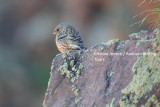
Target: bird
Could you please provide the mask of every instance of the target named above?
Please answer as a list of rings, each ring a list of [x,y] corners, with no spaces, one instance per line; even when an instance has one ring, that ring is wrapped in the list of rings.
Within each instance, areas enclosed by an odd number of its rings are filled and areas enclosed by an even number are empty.
[[[64,53],[68,51],[69,50],[76,50],[87,49],[84,47],[84,43],[80,34],[78,30],[74,28],[71,24],[65,23],[61,23],[57,25],[54,30],[53,35],[56,35],[56,38],[55,39],[58,50],[62,53]]]

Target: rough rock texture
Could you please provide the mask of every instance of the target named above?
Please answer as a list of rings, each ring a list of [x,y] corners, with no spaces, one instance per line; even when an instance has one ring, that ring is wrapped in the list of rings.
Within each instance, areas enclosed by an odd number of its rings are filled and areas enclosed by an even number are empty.
[[[112,40],[92,47],[87,50],[68,51],[67,53],[62,54],[58,54],[54,59],[52,63],[50,78],[43,105],[46,107],[120,107],[160,107],[160,33],[159,28],[153,32],[143,31],[136,33],[130,35],[130,40],[122,41],[117,40],[119,39]]]

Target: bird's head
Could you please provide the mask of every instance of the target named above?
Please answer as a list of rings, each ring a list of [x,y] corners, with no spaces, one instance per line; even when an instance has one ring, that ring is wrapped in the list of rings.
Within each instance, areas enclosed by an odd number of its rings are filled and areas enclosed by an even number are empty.
[[[60,33],[67,34],[71,34],[79,32],[71,25],[67,23],[62,23],[60,24],[59,24],[55,27],[53,35],[57,35],[55,36],[62,34]]]

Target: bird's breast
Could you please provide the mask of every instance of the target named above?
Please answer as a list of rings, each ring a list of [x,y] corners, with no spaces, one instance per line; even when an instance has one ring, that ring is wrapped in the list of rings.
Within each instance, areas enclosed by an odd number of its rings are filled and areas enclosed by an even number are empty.
[[[58,40],[58,36],[56,36],[56,44],[58,48],[58,49],[61,53],[65,53],[67,51],[67,47],[65,43],[62,41]]]

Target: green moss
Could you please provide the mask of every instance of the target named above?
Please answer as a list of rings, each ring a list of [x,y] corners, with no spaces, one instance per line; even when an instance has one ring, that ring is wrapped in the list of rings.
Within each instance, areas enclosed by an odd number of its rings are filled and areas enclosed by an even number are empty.
[[[115,107],[114,104],[114,100],[115,102],[116,98],[113,98],[111,102],[112,103],[107,104],[106,107]]]
[[[78,95],[80,90],[76,87],[73,85],[72,86],[72,92],[77,96]]]
[[[82,99],[80,96],[77,100],[76,98],[75,101],[76,104],[80,102]]]
[[[150,107],[154,104],[156,107],[160,107],[160,103],[157,98],[156,95],[153,94],[147,101],[144,105],[141,105],[141,107]]]
[[[133,105],[137,103],[140,98],[148,92],[152,90],[154,84],[159,83],[160,83],[160,66],[160,55],[155,56],[151,55],[144,55],[146,56],[139,57],[137,61],[134,65],[132,69],[133,73],[134,73],[133,78],[129,85],[121,91],[122,93],[130,95],[129,98],[124,99],[120,101],[120,104],[121,106],[126,105]],[[135,95],[131,97],[131,96],[134,92]],[[148,51],[151,52],[153,51]]]

